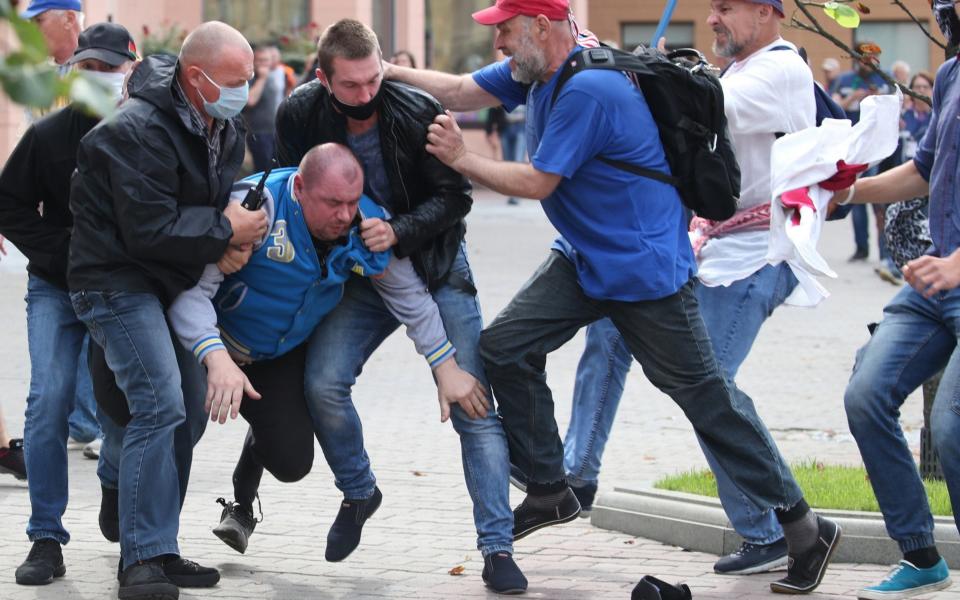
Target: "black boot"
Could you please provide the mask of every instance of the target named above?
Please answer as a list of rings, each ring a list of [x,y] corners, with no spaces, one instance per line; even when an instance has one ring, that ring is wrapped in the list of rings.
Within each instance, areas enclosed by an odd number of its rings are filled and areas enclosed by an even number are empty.
[[[382,494],[376,486],[373,495],[368,499],[344,499],[334,523],[328,533],[325,555],[326,560],[330,562],[336,562],[344,560],[355,550],[359,543],[363,526],[366,520],[374,514],[382,502]]]
[[[54,578],[65,576],[65,567],[62,554],[61,545],[56,540],[49,538],[43,538],[35,541],[25,561],[16,569],[15,576],[16,582],[21,585],[45,585],[53,582]]]

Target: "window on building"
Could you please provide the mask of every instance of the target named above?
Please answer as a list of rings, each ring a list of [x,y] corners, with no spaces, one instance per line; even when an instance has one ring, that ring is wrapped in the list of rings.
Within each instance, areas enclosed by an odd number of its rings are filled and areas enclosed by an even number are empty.
[[[307,32],[310,19],[310,0],[203,0],[203,17],[205,21],[216,20],[226,22],[240,31],[252,42],[276,41],[283,37],[302,35],[311,35]]]
[[[879,45],[882,51],[879,57],[882,69],[889,70],[894,61],[903,60],[909,64],[913,73],[923,70],[929,70],[929,40],[914,22],[862,22],[854,32],[856,42],[870,41]],[[929,28],[929,24],[921,19],[925,27]]]
[[[636,46],[643,44],[647,46],[651,45],[652,38],[657,29],[658,23],[621,23],[621,48],[631,52]],[[668,49],[689,48],[694,46],[694,28],[693,23],[669,23],[665,34]]]
[[[395,17],[396,5],[395,0],[373,0],[372,5],[372,28],[376,33],[384,56],[389,57],[397,50],[396,45]]]
[[[492,37],[494,28],[478,26],[471,17],[472,13],[490,6],[490,0],[425,0],[426,67],[456,74],[470,72],[493,61]]]

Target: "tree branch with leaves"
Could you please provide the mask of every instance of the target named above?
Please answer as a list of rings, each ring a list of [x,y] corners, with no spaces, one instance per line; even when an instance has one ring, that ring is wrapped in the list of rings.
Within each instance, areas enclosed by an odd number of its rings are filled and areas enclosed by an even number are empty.
[[[854,47],[830,33],[819,21],[816,13],[821,12],[827,17],[846,29],[856,29],[860,23],[860,14],[870,14],[870,9],[863,0],[833,0],[825,2],[819,2],[811,0],[795,0],[798,9],[791,15],[790,26],[805,31],[811,32],[827,40],[850,56],[866,66],[890,85],[897,87],[906,95],[929,104],[932,102],[929,97],[915,92],[897,82],[888,74],[880,68],[876,56],[882,50],[874,44],[864,43],[858,44]],[[944,44],[931,35],[924,25],[901,0],[890,1],[904,12],[934,44],[946,50]]]

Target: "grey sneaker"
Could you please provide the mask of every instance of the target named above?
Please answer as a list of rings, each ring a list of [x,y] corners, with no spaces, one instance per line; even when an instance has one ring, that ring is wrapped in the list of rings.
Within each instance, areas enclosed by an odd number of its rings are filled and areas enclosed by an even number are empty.
[[[227,545],[241,554],[245,553],[249,538],[252,534],[258,521],[250,510],[234,502],[226,502],[223,497],[216,499],[223,507],[220,524],[211,531]]]

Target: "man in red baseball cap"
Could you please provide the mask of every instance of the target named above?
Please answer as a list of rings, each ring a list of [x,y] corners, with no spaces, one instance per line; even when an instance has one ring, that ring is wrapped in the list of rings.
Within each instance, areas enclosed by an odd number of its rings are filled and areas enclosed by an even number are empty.
[[[472,17],[479,24],[489,26],[497,25],[514,17],[520,15],[535,17],[542,14],[552,21],[561,21],[566,19],[570,13],[569,0],[498,0],[493,6],[473,13]]]
[[[514,540],[518,540],[541,528],[573,521],[582,508],[564,473],[563,448],[554,417],[554,403],[545,370],[548,355],[573,337],[579,328],[609,317],[650,380],[681,407],[709,449],[740,490],[761,508],[773,508],[784,529],[791,560],[787,577],[773,590],[806,593],[819,585],[840,533],[835,525],[812,511],[749,398],[721,373],[694,293],[696,265],[687,234],[685,213],[676,189],[655,179],[628,174],[606,163],[610,158],[664,174],[670,173],[657,128],[641,91],[615,70],[586,69],[571,77],[554,97],[562,66],[583,47],[570,18],[567,0],[497,0],[496,5],[473,15],[478,23],[495,26],[494,46],[509,58],[464,76],[387,66],[387,75],[426,90],[452,110],[471,110],[502,104],[509,111],[521,104],[527,105],[530,164],[500,162],[468,151],[452,114],[438,116],[428,130],[426,151],[470,179],[504,195],[536,199],[561,235],[543,264],[480,336],[480,353],[499,407],[513,463],[528,475],[526,499],[514,510]]]

